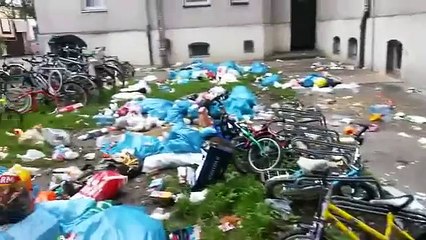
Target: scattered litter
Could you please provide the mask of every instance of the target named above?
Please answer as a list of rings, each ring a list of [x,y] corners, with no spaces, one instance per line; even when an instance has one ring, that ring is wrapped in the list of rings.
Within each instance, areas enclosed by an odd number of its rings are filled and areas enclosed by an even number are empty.
[[[418,142],[422,145],[426,145],[426,138],[422,137],[423,138],[418,139]]]
[[[397,169],[400,170],[406,167],[405,165],[400,165],[396,166]]]
[[[56,111],[59,113],[67,113],[75,111],[83,107],[84,105],[81,103],[78,103],[74,104],[60,108]]]
[[[208,194],[208,189],[204,189],[203,191],[199,192],[191,192],[189,200],[190,200],[190,202],[194,203],[198,203],[204,201],[206,198],[207,192]]]
[[[54,151],[52,155],[52,159],[55,160],[61,161],[66,160],[74,160],[78,158],[79,157],[79,153],[74,151],[70,148],[66,147],[63,145],[59,145],[54,148]]]
[[[88,153],[83,156],[85,160],[94,160],[96,156],[96,153]]]
[[[38,150],[33,149],[29,149],[29,151],[28,149],[25,155],[23,155],[17,154],[17,158],[18,158],[25,162],[31,162],[40,159],[45,158],[46,156],[44,153]]]
[[[407,120],[411,122],[419,124],[423,124],[426,123],[426,117],[413,115],[408,115],[404,118]]]
[[[70,136],[66,131],[59,129],[46,128],[42,128],[41,131],[41,133],[43,137],[46,142],[53,146],[64,145],[68,146],[70,143]]]
[[[169,219],[171,215],[168,211],[167,213],[164,208],[158,208],[154,209],[150,216],[155,219],[163,221]]]
[[[0,160],[1,160],[5,159],[8,155],[9,154],[8,151],[8,147],[0,147]]]
[[[423,129],[421,127],[417,126],[411,126],[411,129],[416,131],[420,131]]]
[[[412,136],[404,132],[400,132],[399,134],[398,132],[398,136],[404,137],[407,138],[412,138]]]
[[[220,225],[218,226],[221,231],[223,232],[227,232],[234,229],[241,227],[241,219],[239,218],[234,215],[230,216],[226,216],[220,219]]]
[[[20,144],[39,145],[43,145],[45,140],[42,135],[41,133],[41,129],[42,129],[41,125],[37,125],[32,128],[24,132],[20,129],[14,129],[15,134],[18,136],[18,143]]]

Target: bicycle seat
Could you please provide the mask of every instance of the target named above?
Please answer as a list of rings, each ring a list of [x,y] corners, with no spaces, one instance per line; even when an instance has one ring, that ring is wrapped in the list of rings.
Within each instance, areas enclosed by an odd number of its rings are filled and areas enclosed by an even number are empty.
[[[330,167],[329,161],[324,159],[312,159],[303,157],[299,157],[298,161],[297,162],[298,166],[306,173],[320,174],[324,174],[327,173]]]
[[[7,54],[3,54],[2,57],[5,58],[11,57],[11,55]]]
[[[411,195],[404,195],[402,196],[385,199],[370,200],[370,203],[373,204],[378,205],[382,205],[387,207],[390,208],[391,211],[395,211],[396,212],[401,210],[405,208],[409,205],[414,201],[414,197]]]

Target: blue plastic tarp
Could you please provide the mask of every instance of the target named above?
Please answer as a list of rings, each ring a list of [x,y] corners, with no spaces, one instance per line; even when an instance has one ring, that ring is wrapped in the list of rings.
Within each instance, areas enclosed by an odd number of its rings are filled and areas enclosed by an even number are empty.
[[[28,239],[35,240],[58,239],[59,236],[71,233],[76,234],[76,240],[166,240],[166,234],[163,225],[160,221],[153,219],[145,213],[144,208],[122,205],[110,207],[104,210],[97,209],[97,203],[91,199],[75,199],[73,200],[65,200],[46,202],[37,205],[35,211],[29,216],[21,222],[12,226],[0,235],[0,239],[4,240],[15,239]]]
[[[275,82],[279,82],[281,79],[280,75],[274,74],[263,78],[261,82],[261,84],[264,88],[265,87],[274,85]]]
[[[234,87],[231,93],[228,98],[224,101],[225,108],[227,113],[235,116],[239,119],[242,119],[244,115],[248,115],[253,116],[254,114],[253,108],[256,104],[256,98],[255,96],[247,87],[243,86],[238,86]]]

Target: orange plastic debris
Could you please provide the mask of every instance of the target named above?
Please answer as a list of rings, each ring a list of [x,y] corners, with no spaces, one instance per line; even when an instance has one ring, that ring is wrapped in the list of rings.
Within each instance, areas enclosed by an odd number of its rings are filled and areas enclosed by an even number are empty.
[[[55,192],[49,191],[41,191],[38,195],[35,201],[35,202],[40,203],[38,202],[43,202],[56,200],[56,196]]]

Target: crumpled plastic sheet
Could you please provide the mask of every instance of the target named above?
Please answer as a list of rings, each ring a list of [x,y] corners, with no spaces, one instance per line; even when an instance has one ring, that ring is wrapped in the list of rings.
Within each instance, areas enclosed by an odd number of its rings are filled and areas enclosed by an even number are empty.
[[[227,113],[235,116],[239,119],[241,119],[246,115],[248,115],[252,117],[254,114],[253,108],[256,104],[256,98],[255,96],[247,87],[243,86],[238,86],[234,87],[231,93],[228,98],[224,101],[225,108]]]
[[[147,240],[162,240],[166,239],[166,234],[162,222],[154,219],[147,215],[142,207],[129,206],[125,205],[113,206],[103,210],[96,209],[97,206],[95,201],[91,199],[76,199],[74,200],[61,200],[41,203],[36,205],[36,210],[29,216],[19,223],[12,226],[5,231],[0,233],[0,240],[25,239],[30,239],[35,240],[58,239],[59,236],[69,233],[75,233],[77,240],[138,240],[142,239]]]
[[[167,100],[155,98],[147,98],[143,100],[138,102],[138,103],[142,109],[142,113],[146,113],[153,117],[157,117],[158,119],[163,120],[167,117],[168,110],[172,109],[173,103],[173,102]]]

